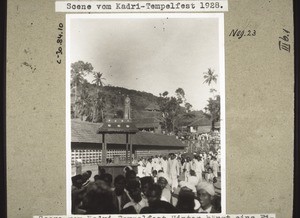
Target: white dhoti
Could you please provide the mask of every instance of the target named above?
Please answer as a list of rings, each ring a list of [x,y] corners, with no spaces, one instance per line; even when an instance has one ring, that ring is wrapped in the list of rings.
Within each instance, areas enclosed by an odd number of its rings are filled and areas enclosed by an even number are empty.
[[[174,174],[172,175],[170,175],[171,185],[172,191],[174,191],[178,186],[178,182],[177,173],[176,175]]]
[[[191,171],[187,170],[185,172],[185,180],[187,183],[188,180],[189,175],[190,177],[190,172]]]
[[[203,178],[202,177],[202,171],[198,171],[197,173],[196,171],[196,175],[198,179],[198,182],[202,182]]]
[[[171,181],[172,192],[173,190],[174,192],[174,189],[178,187],[178,176],[180,171],[179,170],[179,166],[177,160],[173,159],[174,160],[169,160],[168,166],[169,172],[169,177]]]

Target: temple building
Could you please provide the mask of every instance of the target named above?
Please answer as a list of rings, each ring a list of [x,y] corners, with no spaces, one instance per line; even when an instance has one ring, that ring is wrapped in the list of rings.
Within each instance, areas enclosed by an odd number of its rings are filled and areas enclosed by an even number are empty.
[[[189,132],[199,134],[207,133],[211,132],[211,121],[209,119],[205,118],[201,118],[191,122],[188,126]],[[216,122],[215,125],[215,130],[221,131],[220,130],[220,122]]]
[[[97,133],[97,131],[102,124],[97,123],[85,122],[77,120],[73,120],[71,123],[71,145],[72,161],[72,165],[75,164],[75,159],[81,159],[84,164],[91,163],[100,163],[102,160],[102,135]],[[140,157],[146,157],[156,155],[162,155],[167,154],[171,152],[182,152],[187,146],[174,136],[145,132],[140,131],[133,135],[131,137],[133,149],[133,155],[136,160]],[[106,136],[107,146],[107,158],[114,160],[114,156],[119,156],[120,159],[125,158],[126,151],[125,148],[125,135],[111,134]]]
[[[158,105],[154,103],[150,103],[144,110],[145,111],[140,111],[138,115],[136,113],[136,115],[132,120],[132,121],[140,131],[144,132],[159,133],[157,134],[162,133],[161,124],[160,125],[162,116],[160,109]]]
[[[160,110],[160,108],[158,104],[152,103],[148,105],[145,109],[146,111],[159,112]]]
[[[159,119],[155,117],[148,117],[150,118],[146,118],[132,119],[132,120],[137,128],[141,131],[144,132],[158,133],[158,134],[162,132],[160,123],[160,119]]]
[[[171,152],[182,152],[186,147],[176,136],[172,136],[160,134],[160,129],[159,120],[152,118],[131,119],[130,97],[125,97],[124,111],[124,115],[123,119],[108,119],[103,123],[94,123],[77,120],[71,120],[71,145],[72,165],[74,165],[76,159],[81,159],[83,164],[101,164],[113,163],[116,159],[119,162],[127,162],[126,158],[128,151],[128,141],[130,141],[130,157],[136,159],[143,157],[168,154]],[[107,160],[101,160],[104,156]],[[130,134],[131,131],[134,134]]]

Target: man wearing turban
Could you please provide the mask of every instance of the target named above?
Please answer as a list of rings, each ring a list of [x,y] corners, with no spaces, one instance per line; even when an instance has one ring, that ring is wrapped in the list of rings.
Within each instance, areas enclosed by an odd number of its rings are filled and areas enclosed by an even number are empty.
[[[196,188],[197,190],[197,196],[201,205],[200,209],[197,211],[200,213],[220,213],[221,211],[216,208],[212,205],[212,203],[215,193],[214,187],[212,184],[205,182],[201,182],[203,183],[199,183]]]

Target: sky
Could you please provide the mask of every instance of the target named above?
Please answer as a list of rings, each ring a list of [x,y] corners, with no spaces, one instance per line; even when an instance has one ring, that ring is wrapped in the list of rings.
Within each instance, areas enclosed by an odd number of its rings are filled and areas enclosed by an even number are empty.
[[[175,96],[175,90],[180,87],[185,91],[187,102],[192,104],[194,110],[202,110],[207,104],[207,100],[211,97],[210,88],[214,88],[219,91],[220,81],[209,86],[203,83],[203,72],[207,72],[209,68],[213,69],[216,74],[219,74],[219,30],[217,18],[150,18],[145,19],[141,18],[137,19],[129,18],[124,19],[116,18],[72,18],[70,24],[70,62],[73,63],[80,60],[91,63],[95,71],[103,73],[104,81],[106,85],[117,86],[142,91],[149,92],[157,96],[167,90],[171,96]],[[92,77],[87,78],[91,83]]]

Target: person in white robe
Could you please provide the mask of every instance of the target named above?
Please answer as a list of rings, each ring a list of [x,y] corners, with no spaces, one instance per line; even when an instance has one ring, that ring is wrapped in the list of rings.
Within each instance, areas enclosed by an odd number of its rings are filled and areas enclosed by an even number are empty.
[[[153,170],[156,170],[158,173],[159,169],[160,171],[161,169],[160,161],[158,157],[154,157],[156,158],[153,158]]]
[[[167,173],[168,171],[168,163],[167,158],[165,155],[161,160],[161,166],[164,173]]]
[[[153,169],[152,162],[152,158],[149,158],[147,164],[146,162],[145,172],[145,176],[151,176],[152,174]]]
[[[183,169],[185,174],[185,181],[187,181],[187,179],[190,174],[190,172],[192,165],[191,161],[189,157],[187,157],[186,160],[183,165]]]
[[[169,178],[171,181],[171,185],[172,191],[178,187],[178,182],[179,172],[180,174],[178,162],[176,159],[175,153],[174,155],[173,152],[170,156],[170,159],[168,163],[168,167],[169,171],[168,169]]]
[[[214,176],[217,177],[218,177],[219,166],[219,162],[218,164],[216,157],[213,157],[212,160],[212,165],[211,163],[212,167],[210,168],[212,168]]]
[[[204,165],[201,157],[199,156],[198,156],[194,163],[195,163],[195,172],[199,182],[202,182],[203,177]]]
[[[142,160],[141,159],[138,163],[138,168],[137,166],[138,172],[137,176],[141,178],[145,176],[144,171],[145,173],[145,168]]]

